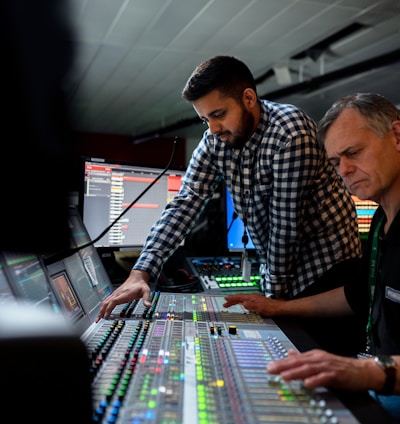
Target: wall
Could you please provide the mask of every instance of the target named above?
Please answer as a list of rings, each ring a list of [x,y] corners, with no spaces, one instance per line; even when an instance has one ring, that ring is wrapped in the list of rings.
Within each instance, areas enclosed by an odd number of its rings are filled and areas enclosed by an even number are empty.
[[[82,175],[81,170],[81,157],[93,157],[126,162],[142,166],[145,165],[163,168],[168,164],[173,150],[173,137],[162,137],[136,144],[132,143],[132,138],[128,135],[113,135],[101,134],[81,133],[76,135],[76,146],[77,155],[74,166],[76,170],[74,174],[76,179],[73,184],[72,190],[80,191]],[[173,169],[186,169],[186,143],[184,139],[179,139],[176,145],[175,153],[170,168]]]

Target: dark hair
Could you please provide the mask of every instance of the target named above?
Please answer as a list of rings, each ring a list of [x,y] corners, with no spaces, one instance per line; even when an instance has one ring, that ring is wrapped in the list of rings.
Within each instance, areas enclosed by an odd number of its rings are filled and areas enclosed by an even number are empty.
[[[252,88],[256,93],[256,87],[253,75],[247,66],[235,57],[227,56],[216,56],[203,62],[196,67],[186,83],[181,96],[187,101],[193,102],[206,95],[217,88],[223,96],[234,98],[240,102],[243,92],[247,88]]]
[[[331,126],[345,109],[354,109],[364,116],[370,128],[377,134],[382,137],[386,135],[391,128],[392,122],[400,119],[400,113],[394,104],[380,94],[370,93],[356,93],[343,97],[334,103],[319,122],[317,126],[317,137],[320,144],[323,145],[326,133]]]

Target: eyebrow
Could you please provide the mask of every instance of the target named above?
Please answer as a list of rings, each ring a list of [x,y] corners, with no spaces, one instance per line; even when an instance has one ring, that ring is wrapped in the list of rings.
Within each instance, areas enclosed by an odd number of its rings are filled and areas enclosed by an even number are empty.
[[[350,151],[355,148],[354,146],[350,146],[339,152],[334,156],[328,156],[328,160],[334,160],[341,157],[342,156],[348,154],[349,152]]]
[[[224,111],[226,110],[223,108],[218,108],[220,109],[216,109],[212,111],[205,116],[200,116],[198,117],[202,120],[207,120],[208,118],[209,117]]]

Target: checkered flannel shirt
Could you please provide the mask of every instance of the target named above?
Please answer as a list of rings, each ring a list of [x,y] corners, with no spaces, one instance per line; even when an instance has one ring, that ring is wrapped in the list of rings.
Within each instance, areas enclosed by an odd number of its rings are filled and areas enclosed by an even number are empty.
[[[315,124],[304,112],[292,105],[261,100],[261,118],[256,130],[241,150],[231,148],[206,130],[200,142],[193,153],[179,193],[167,206],[160,218],[151,229],[145,246],[133,268],[147,271],[155,280],[165,262],[195,225],[207,202],[213,195],[220,181],[224,180],[231,194],[235,210],[241,218],[246,214],[249,234],[256,248],[258,258],[262,265],[262,278],[266,296],[291,298],[310,286],[325,272],[335,264],[349,258],[360,257],[361,250],[354,202],[316,141]]]

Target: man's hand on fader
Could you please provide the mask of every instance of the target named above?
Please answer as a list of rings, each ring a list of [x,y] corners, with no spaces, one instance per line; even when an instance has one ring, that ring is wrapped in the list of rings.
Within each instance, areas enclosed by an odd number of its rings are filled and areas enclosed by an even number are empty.
[[[225,296],[226,301],[223,305],[223,307],[227,308],[234,305],[240,304],[246,309],[250,311],[254,311],[263,316],[269,317],[278,316],[282,313],[282,308],[285,301],[286,300],[266,298],[263,294],[259,293],[244,293],[240,294],[236,294]]]
[[[152,305],[151,298],[151,290],[148,284],[149,276],[146,272],[137,270],[132,270],[130,274],[123,284],[120,286],[107,297],[102,302],[96,321],[97,322],[102,318],[108,318],[117,305],[127,303],[136,299],[141,299],[146,307],[150,307]]]

